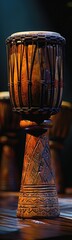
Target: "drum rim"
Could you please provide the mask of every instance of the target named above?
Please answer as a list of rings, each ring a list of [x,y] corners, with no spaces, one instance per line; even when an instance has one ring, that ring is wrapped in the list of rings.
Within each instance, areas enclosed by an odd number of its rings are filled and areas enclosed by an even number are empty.
[[[21,32],[17,32],[12,34],[6,39],[6,43],[9,43],[7,42],[11,41],[15,39],[19,39],[17,40],[21,39],[20,40],[23,38],[27,38],[28,40],[28,38],[43,39],[45,38],[48,42],[50,40],[54,40],[58,41],[56,40],[60,41],[59,40],[64,43],[65,43],[66,40],[65,39],[61,34],[57,32],[47,31],[23,31]]]
[[[0,94],[0,100],[5,99],[9,99],[10,98],[9,91],[1,91]]]
[[[62,108],[67,108],[72,109],[72,102],[68,101],[62,101]]]

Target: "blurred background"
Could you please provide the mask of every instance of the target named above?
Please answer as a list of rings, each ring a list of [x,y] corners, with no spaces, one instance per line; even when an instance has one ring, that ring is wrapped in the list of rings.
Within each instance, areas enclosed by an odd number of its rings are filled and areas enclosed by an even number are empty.
[[[64,37],[66,38],[65,55],[65,63],[64,80],[63,101],[67,101],[72,103],[72,1],[64,0],[60,1],[44,0],[15,0],[9,1],[11,0],[5,0],[7,1],[0,0],[0,92],[4,91],[8,91],[8,85],[7,70],[6,51],[6,47],[5,42],[7,37],[11,35],[13,33],[23,31],[39,30],[54,31],[59,33]],[[64,147],[62,151],[61,161],[63,174],[64,178],[64,184],[67,189],[67,187],[71,188],[72,186],[72,171],[71,167],[72,163],[71,164],[72,158],[72,125],[71,125],[69,133],[64,143]]]

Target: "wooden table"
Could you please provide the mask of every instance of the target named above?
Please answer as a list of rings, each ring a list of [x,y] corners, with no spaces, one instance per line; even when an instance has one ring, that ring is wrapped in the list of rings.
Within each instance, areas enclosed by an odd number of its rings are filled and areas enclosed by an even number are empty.
[[[15,240],[15,238],[18,240],[23,240],[50,239],[72,239],[72,195],[62,195],[58,196],[59,203],[60,207],[60,217],[52,219],[21,219],[16,217],[16,212],[17,208],[18,198],[19,193],[17,192],[0,192],[0,239]]]

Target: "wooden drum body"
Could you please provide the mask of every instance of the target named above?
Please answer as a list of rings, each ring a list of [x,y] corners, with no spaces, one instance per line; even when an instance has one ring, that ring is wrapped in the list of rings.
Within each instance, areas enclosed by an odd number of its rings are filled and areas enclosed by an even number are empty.
[[[24,128],[27,133],[26,138],[26,142],[24,158],[24,163],[23,168],[21,185],[18,205],[17,216],[26,218],[37,217],[55,217],[59,215],[59,210],[58,201],[54,178],[54,175],[51,168],[50,157],[50,151],[48,141],[48,134],[47,130],[51,125],[49,119],[51,115],[57,113],[59,110],[61,105],[63,88],[63,83],[64,49],[65,40],[60,34],[49,32],[42,32],[26,32],[16,33],[7,38],[6,43],[7,47],[8,69],[9,88],[11,101],[12,102],[13,110],[18,112],[22,114],[24,120],[20,122],[20,126]]]
[[[11,99],[14,111],[22,112],[24,114],[24,118],[40,122],[46,119],[59,110],[62,98],[63,86],[63,50],[62,46],[64,43],[64,38],[62,38],[59,34],[46,32],[32,33],[28,33],[14,34],[10,36],[7,40],[8,57],[9,75],[9,86]]]
[[[19,124],[20,120],[20,116],[19,116],[15,113],[12,110],[12,105],[11,107],[9,92],[7,91],[8,92],[3,91],[5,92],[0,92],[0,141],[1,151],[0,168],[0,190],[11,191],[17,191],[19,188],[20,182],[18,173],[17,162],[16,163],[17,159],[16,150],[17,146],[19,146],[18,142],[19,140],[20,125]]]
[[[62,172],[61,159],[61,150],[62,150],[64,146],[64,142],[68,136],[72,122],[72,103],[67,101],[62,101],[61,108],[59,112],[55,115],[51,116],[52,123],[52,127],[49,130],[49,142],[51,154],[52,167],[55,169],[55,175],[57,190],[58,193],[60,193],[64,192],[64,181]]]

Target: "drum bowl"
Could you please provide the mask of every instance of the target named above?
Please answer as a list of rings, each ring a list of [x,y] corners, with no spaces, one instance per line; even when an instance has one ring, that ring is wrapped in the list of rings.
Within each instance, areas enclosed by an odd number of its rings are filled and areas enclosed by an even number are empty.
[[[60,34],[53,32],[36,31],[34,32],[22,32],[13,34],[9,37],[8,37],[6,41],[8,61],[8,74],[9,86],[10,96],[13,108],[13,110],[22,113],[23,118],[26,119],[33,121],[33,120],[39,123],[50,117],[50,115],[57,113],[59,111],[62,99],[63,87],[63,78],[64,70],[63,72],[64,50],[65,40]]]

